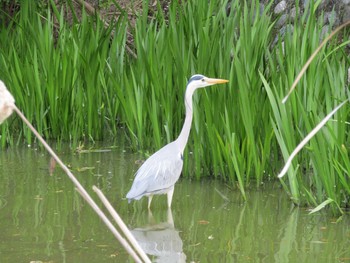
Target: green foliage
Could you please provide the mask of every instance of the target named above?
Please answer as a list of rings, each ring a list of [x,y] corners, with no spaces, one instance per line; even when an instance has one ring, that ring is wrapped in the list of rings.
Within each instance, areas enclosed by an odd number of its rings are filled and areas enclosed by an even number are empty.
[[[343,51],[334,53],[333,50],[339,47],[335,41],[326,46],[310,65],[305,75],[287,102],[282,105],[281,100],[292,83],[299,69],[307,60],[320,43],[321,36],[322,20],[316,21],[312,12],[309,17],[303,17],[295,21],[293,32],[289,32],[284,39],[283,43],[279,41],[276,52],[270,52],[269,68],[274,69],[268,74],[260,74],[270,101],[272,109],[271,114],[272,126],[282,154],[285,160],[303,138],[336,106],[347,99],[346,86],[346,69],[349,68],[349,63]],[[297,204],[325,204],[324,199],[333,201],[326,203],[332,206],[334,212],[341,211],[338,207],[347,207],[349,203],[349,175],[345,167],[349,165],[349,158],[347,152],[349,126],[345,122],[349,113],[346,106],[335,115],[333,122],[329,122],[310,142],[307,149],[302,150],[297,157],[297,161],[293,161],[294,166],[289,169],[287,182],[281,181],[287,192],[289,192],[293,201]],[[310,10],[314,10],[311,5]]]
[[[18,106],[45,137],[60,140],[69,140],[76,144],[81,139],[100,140],[117,136],[121,130],[128,136],[133,149],[148,149],[152,152],[177,137],[182,127],[184,115],[183,96],[187,80],[192,74],[199,73],[212,77],[226,78],[230,80],[229,85],[212,87],[197,92],[194,99],[194,121],[185,157],[184,177],[201,178],[208,176],[222,179],[237,186],[245,198],[245,189],[252,183],[259,185],[265,181],[275,178],[279,168],[297,144],[332,108],[347,97],[345,91],[346,69],[350,63],[345,54],[345,46],[334,41],[326,46],[309,68],[295,92],[286,104],[281,103],[282,98],[292,83],[296,74],[320,42],[322,24],[315,19],[315,7],[311,3],[309,15],[295,18],[293,31],[290,27],[275,42],[274,22],[270,15],[270,5],[260,12],[259,1],[253,1],[249,7],[245,1],[191,1],[181,4],[177,1],[171,1],[168,15],[159,8],[153,19],[149,18],[148,2],[144,1],[142,13],[138,14],[133,28],[125,13],[114,23],[107,27],[97,16],[88,16],[83,12],[80,23],[76,18],[70,25],[65,21],[64,12],[53,5],[53,0],[45,16],[40,15],[32,1],[25,1],[9,26],[0,29],[0,77],[6,84],[15,97]],[[330,205],[336,209],[337,205],[348,206],[350,193],[349,189],[348,126],[345,122],[349,112],[345,108],[335,115],[338,120],[330,123],[311,141],[308,149],[302,151],[289,172],[288,181],[280,181],[295,203],[317,205],[328,198],[334,201]],[[17,118],[11,118],[1,129],[1,145],[16,144],[25,138],[28,143],[32,143],[31,133]],[[130,42],[137,58],[132,57],[127,49]],[[231,12],[227,12],[228,2],[231,6]]]
[[[23,110],[28,118],[46,138],[50,138],[76,141],[84,136],[102,140],[106,117],[110,117],[114,119],[119,108],[119,102],[112,102],[114,96],[109,95],[110,90],[115,88],[115,81],[111,82],[109,62],[112,51],[114,57],[123,53],[125,38],[118,36],[111,40],[113,27],[105,29],[103,23],[98,20],[94,23],[90,18],[83,14],[81,23],[69,27],[64,20],[64,11],[57,11],[58,26],[53,24],[52,13],[48,12],[44,20],[36,11],[35,6],[29,2],[25,2],[9,27],[1,29],[1,36],[2,48],[0,52],[1,74],[2,78],[15,96],[18,107]],[[15,121],[11,126],[12,131],[16,129],[23,130],[23,135],[30,144],[32,140],[31,134],[28,129]],[[125,23],[121,21],[115,27],[121,30],[114,33],[125,37]],[[111,127],[115,132],[117,123]]]

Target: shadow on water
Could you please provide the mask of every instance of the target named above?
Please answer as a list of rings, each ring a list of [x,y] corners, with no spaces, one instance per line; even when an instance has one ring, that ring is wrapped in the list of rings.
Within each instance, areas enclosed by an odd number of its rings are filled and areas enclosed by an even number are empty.
[[[294,208],[278,182],[266,184],[258,190],[247,190],[248,201],[244,202],[238,190],[233,189],[221,182],[180,180],[176,187],[171,211],[166,210],[166,196],[155,197],[152,203],[152,213],[147,212],[147,199],[129,204],[124,198],[132,183],[133,175],[138,167],[137,160],[141,156],[116,148],[110,151],[74,154],[68,149],[63,148],[58,154],[97,201],[96,196],[91,189],[92,185],[97,185],[106,195],[154,262],[345,262],[350,260],[350,217],[346,215],[339,219],[333,218],[324,212],[311,215],[304,209]],[[48,168],[50,159],[44,151],[28,148],[18,148],[0,152],[0,262],[28,262],[33,261],[52,262],[133,262],[130,258],[92,210],[81,198],[66,175],[58,168],[50,177]]]

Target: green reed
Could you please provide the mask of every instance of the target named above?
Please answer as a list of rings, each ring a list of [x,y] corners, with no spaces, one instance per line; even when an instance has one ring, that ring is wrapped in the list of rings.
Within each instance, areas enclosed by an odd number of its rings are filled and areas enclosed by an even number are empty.
[[[116,47],[113,51],[117,54],[123,51],[123,39],[116,37],[111,41],[111,32],[115,27],[105,28],[101,20],[94,20],[83,14],[81,23],[70,26],[65,22],[63,9],[55,15],[60,24],[52,24],[53,16],[48,11],[44,19],[35,8],[35,3],[23,2],[20,11],[7,28],[2,28],[1,33],[2,48],[0,52],[1,75],[15,96],[17,105],[24,111],[30,120],[46,138],[50,138],[76,141],[81,138],[102,139],[107,117],[115,118],[118,114],[112,114],[119,110],[119,104],[109,92],[115,83],[110,80],[112,74],[105,74],[110,70],[108,66],[111,51],[110,46]],[[14,123],[10,128],[22,130],[28,144],[33,140],[27,128],[16,126],[21,124]],[[121,20],[118,24],[118,33],[125,35],[126,28]],[[112,125],[111,130],[116,132],[116,123]],[[120,41],[117,46],[116,41]]]
[[[347,73],[345,69],[350,66],[343,49],[335,55],[334,49],[338,49],[338,43],[334,41],[325,47],[310,65],[304,76],[301,80],[295,92],[285,104],[281,103],[283,96],[281,85],[287,90],[292,83],[296,74],[320,43],[321,36],[322,20],[316,21],[314,8],[311,4],[310,9],[311,15],[295,21],[294,30],[288,33],[284,39],[284,48],[281,40],[278,45],[279,52],[271,54],[272,58],[269,62],[269,67],[273,69],[272,74],[266,78],[265,74],[260,74],[269,97],[272,109],[272,125],[283,156],[286,160],[295,147],[334,107],[347,99],[346,84]],[[344,106],[335,116],[333,122],[329,122],[310,142],[307,148],[300,153],[292,168],[288,172],[288,181],[281,181],[285,188],[290,194],[293,201],[298,204],[307,204],[317,205],[326,200],[332,205],[333,211],[337,211],[341,207],[348,207],[349,187],[349,175],[344,168],[349,162],[348,156],[345,156],[347,142],[348,126],[345,122],[349,111]]]
[[[191,1],[180,4],[176,1],[171,1],[168,14],[164,14],[159,6],[151,19],[147,1],[143,1],[143,11],[137,15],[133,27],[125,14],[108,26],[97,16],[89,16],[83,12],[80,23],[76,18],[70,25],[65,21],[64,12],[51,3],[52,11],[39,12],[32,1],[24,1],[20,11],[7,27],[0,30],[0,76],[13,94],[19,107],[46,138],[73,141],[118,138],[121,130],[128,137],[133,148],[151,153],[176,137],[180,132],[184,118],[184,93],[187,80],[192,74],[199,73],[209,76],[230,79],[229,84],[200,90],[194,95],[194,120],[185,156],[184,177],[195,178],[212,177],[222,179],[238,187],[244,196],[246,188],[252,183],[259,185],[268,180],[276,178],[279,168],[300,140],[336,105],[346,98],[346,69],[350,64],[342,45],[333,40],[310,66],[294,94],[285,105],[280,102],[300,69],[320,42],[323,19],[316,20],[315,6],[311,4],[308,16],[296,17],[293,30],[287,30],[274,45],[276,32],[269,5],[260,13],[259,2],[232,1],[230,11],[226,9],[229,1]],[[348,126],[345,122],[348,112],[345,108],[335,115],[338,121],[330,122],[310,143],[309,147],[300,154],[288,173],[288,179],[280,181],[295,203],[317,205],[329,197],[341,206],[350,196],[349,188]],[[16,144],[25,138],[28,143],[32,143],[31,133],[15,118],[11,118],[1,129],[1,145]],[[20,138],[10,136],[15,130]],[[54,16],[58,24],[53,23]]]

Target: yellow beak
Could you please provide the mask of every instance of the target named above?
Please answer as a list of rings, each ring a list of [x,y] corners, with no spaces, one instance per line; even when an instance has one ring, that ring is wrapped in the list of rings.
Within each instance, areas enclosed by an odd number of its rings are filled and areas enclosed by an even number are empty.
[[[206,81],[207,83],[214,84],[218,84],[230,82],[227,80],[223,79],[207,78]]]

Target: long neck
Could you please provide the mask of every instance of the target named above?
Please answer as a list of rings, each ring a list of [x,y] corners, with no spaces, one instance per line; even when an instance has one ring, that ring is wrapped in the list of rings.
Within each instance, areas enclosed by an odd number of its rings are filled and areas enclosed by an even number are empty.
[[[186,115],[185,119],[184,124],[180,133],[180,134],[176,140],[182,152],[183,152],[186,146],[188,139],[191,127],[193,117],[192,102],[192,96],[194,92],[194,90],[190,88],[191,89],[187,88],[189,89],[186,89],[185,98],[185,103]]]

